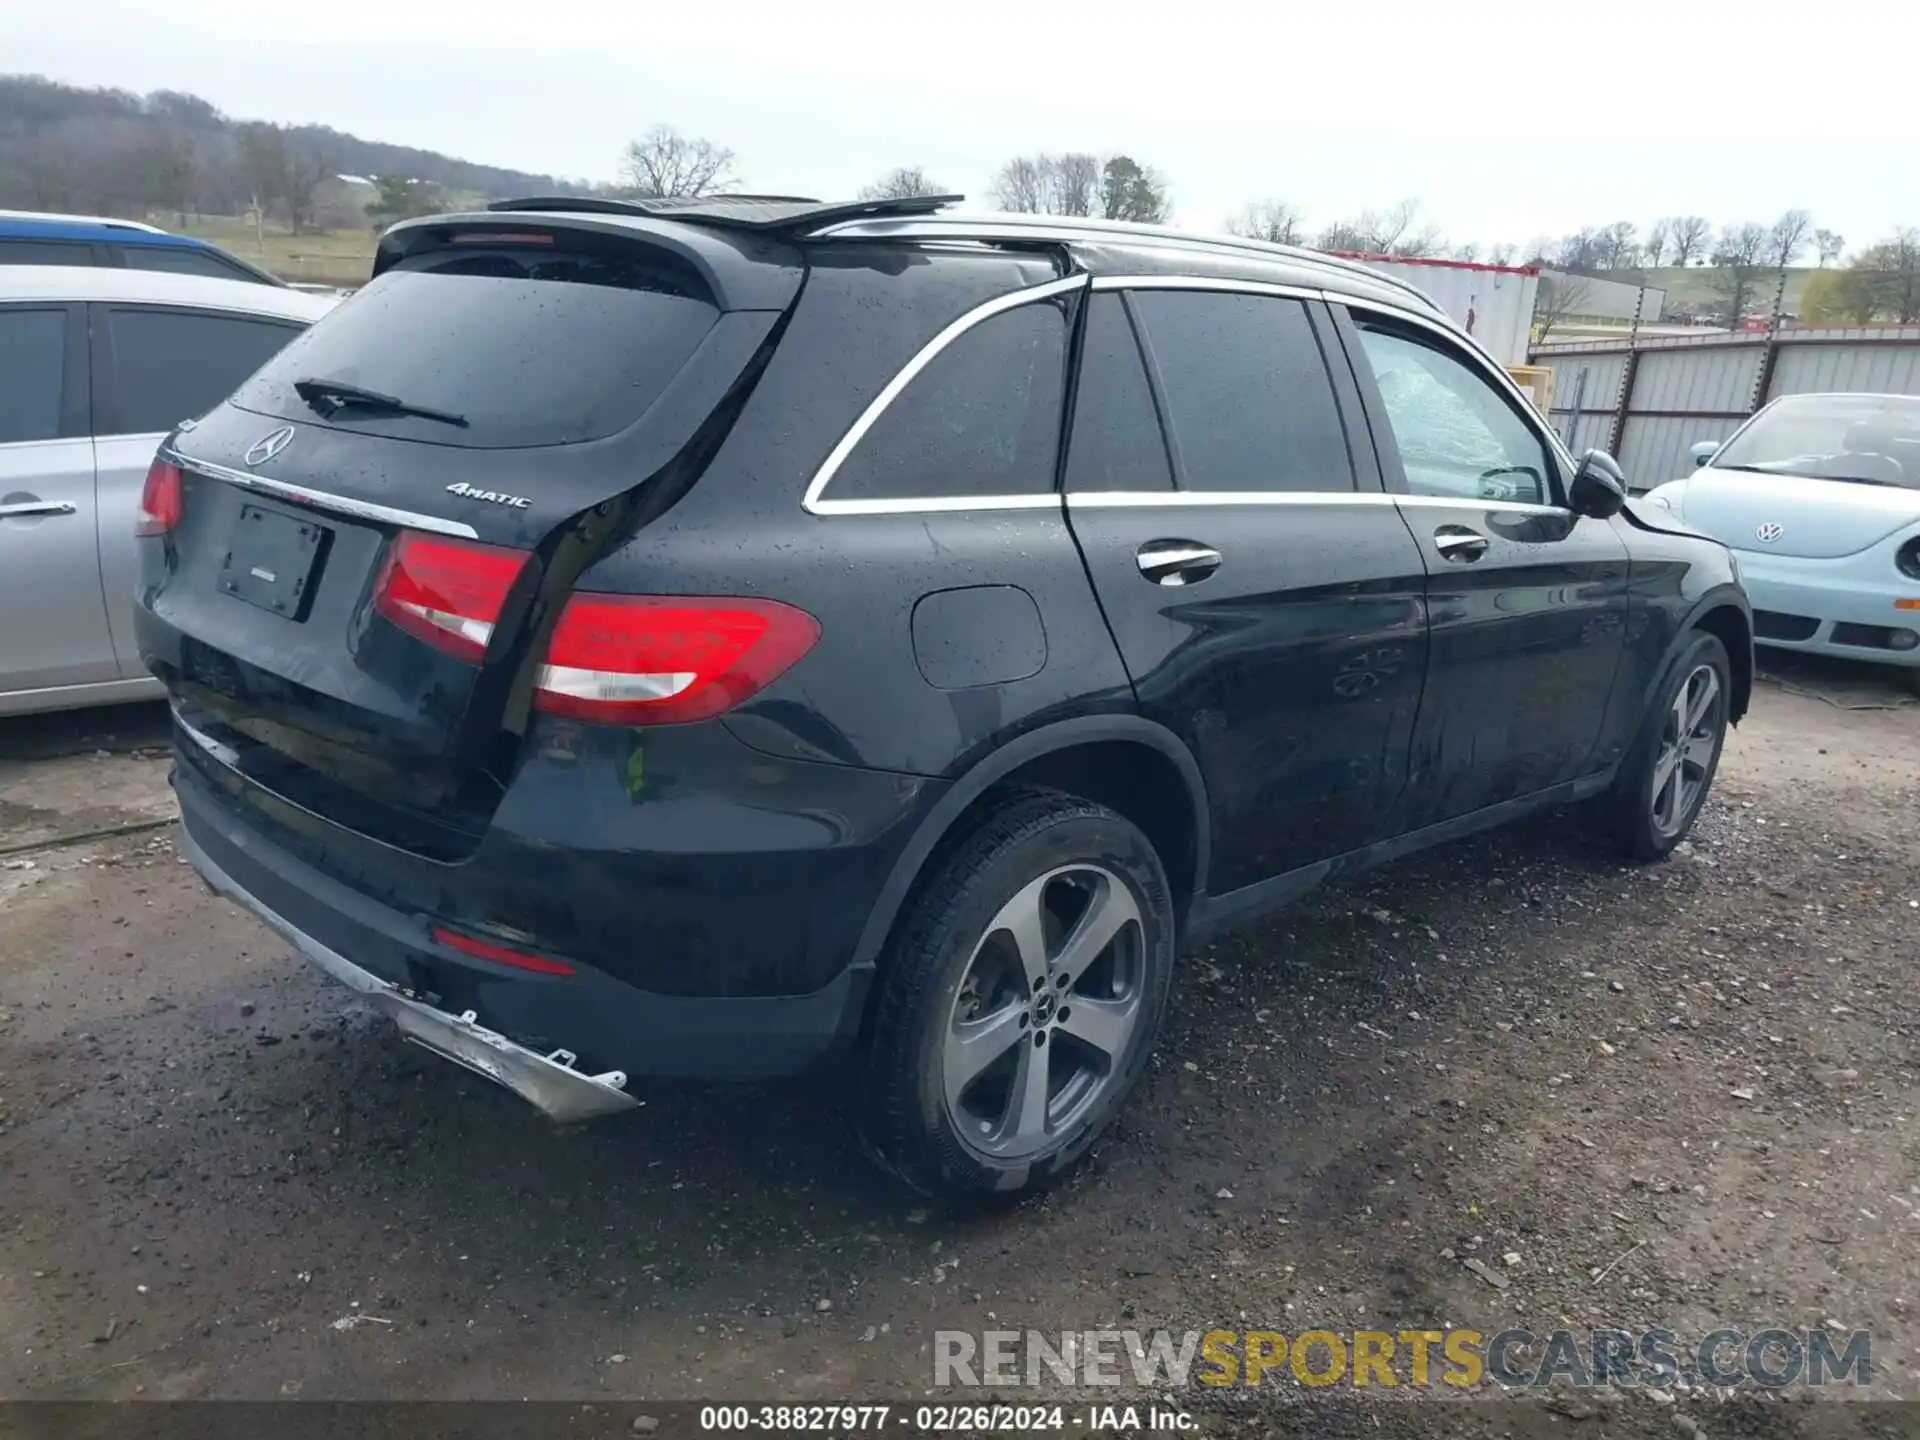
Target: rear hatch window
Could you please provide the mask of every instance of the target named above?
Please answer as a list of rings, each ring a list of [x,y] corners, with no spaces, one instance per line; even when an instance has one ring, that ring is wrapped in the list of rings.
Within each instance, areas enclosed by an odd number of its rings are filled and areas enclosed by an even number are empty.
[[[334,419],[360,433],[477,449],[553,446],[602,439],[635,423],[689,360],[721,314],[697,272],[671,255],[627,247],[624,253],[558,244],[554,236],[482,236],[406,260],[377,278],[246,383],[232,399],[240,409],[284,420]],[[438,418],[356,405],[326,413],[307,398],[324,381],[400,400],[411,410],[437,412]]]

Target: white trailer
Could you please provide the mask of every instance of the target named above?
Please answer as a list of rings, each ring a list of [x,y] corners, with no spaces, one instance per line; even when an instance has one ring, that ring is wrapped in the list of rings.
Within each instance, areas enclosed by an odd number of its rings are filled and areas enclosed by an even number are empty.
[[[1337,252],[1420,289],[1474,336],[1483,348],[1504,366],[1524,366],[1528,359],[1530,336],[1539,281],[1539,268],[1431,259],[1415,259]]]

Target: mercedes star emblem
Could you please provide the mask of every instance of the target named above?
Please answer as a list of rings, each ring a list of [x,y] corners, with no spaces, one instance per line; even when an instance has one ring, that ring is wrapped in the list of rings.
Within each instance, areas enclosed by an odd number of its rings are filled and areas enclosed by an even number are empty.
[[[294,436],[294,429],[290,426],[283,426],[258,440],[244,452],[244,462],[250,466],[257,466],[277,456],[289,445]]]

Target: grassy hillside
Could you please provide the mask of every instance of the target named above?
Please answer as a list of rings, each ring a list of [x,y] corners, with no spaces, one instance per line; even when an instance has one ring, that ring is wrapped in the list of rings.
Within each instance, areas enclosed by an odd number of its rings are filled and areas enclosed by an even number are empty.
[[[1661,267],[1645,271],[1647,285],[1667,290],[1667,306],[1699,306],[1709,308],[1726,303],[1724,295],[1716,291],[1713,284],[1714,271],[1706,267]],[[1814,267],[1795,267],[1788,270],[1784,309],[1797,313],[1808,280],[1818,272]],[[1770,312],[1775,278],[1770,273],[1760,284],[1761,308]]]
[[[282,227],[268,225],[261,236],[245,218],[205,217],[184,226],[168,225],[171,229],[208,240],[288,281],[345,285],[364,283],[370,273],[376,237],[370,228],[331,230],[294,235]]]

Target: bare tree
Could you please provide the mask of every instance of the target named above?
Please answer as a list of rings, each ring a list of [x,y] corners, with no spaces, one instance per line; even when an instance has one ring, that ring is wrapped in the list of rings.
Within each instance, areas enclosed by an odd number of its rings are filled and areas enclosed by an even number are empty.
[[[632,141],[625,148],[622,163],[623,178],[633,194],[649,197],[700,197],[725,188],[733,183],[734,152],[705,138],[685,136],[670,126],[661,124],[651,128],[643,139]]]
[[[1849,269],[1849,274],[1857,274],[1856,288],[1867,302],[1872,316],[1908,325],[1920,320],[1920,228],[1902,227],[1892,237],[1864,250]]]
[[[1510,266],[1515,264],[1518,256],[1518,247],[1511,242],[1501,242],[1491,247],[1487,254],[1487,263],[1500,266]]]
[[[1226,228],[1229,232],[1243,237],[1284,244],[1300,244],[1304,238],[1304,217],[1297,208],[1285,201],[1272,198],[1247,204],[1238,215],[1227,221]]]
[[[1696,215],[1671,217],[1667,222],[1668,240],[1672,255],[1672,264],[1678,267],[1685,267],[1706,255],[1712,230],[1711,222],[1705,217]]]
[[[1055,158],[1053,170],[1053,195],[1049,213],[1067,216],[1089,216],[1095,214],[1098,203],[1102,168],[1097,156],[1083,152],[1067,152]]]
[[[1570,316],[1581,313],[1592,292],[1590,283],[1582,276],[1549,271],[1541,274],[1537,287],[1533,326],[1535,343],[1545,343],[1552,330]]]
[[[1480,247],[1477,242],[1466,242],[1453,247],[1451,258],[1467,263],[1477,263],[1480,255]]]
[[[1117,154],[1107,158],[1101,168],[1100,192],[1101,210],[1105,219],[1157,224],[1166,222],[1170,212],[1170,200],[1165,179],[1157,170],[1141,165],[1126,154]]]
[[[1844,237],[1837,232],[1822,228],[1814,231],[1814,241],[1817,255],[1818,265],[1823,268],[1836,262],[1844,252],[1845,244]]]
[[[1098,212],[1102,203],[1103,164],[1097,156],[1086,152],[1042,153],[1015,157],[1004,164],[995,179],[993,191],[996,202],[1006,211],[1088,217]]]
[[[931,178],[923,168],[918,166],[891,169],[859,192],[859,199],[866,200],[900,199],[950,194],[938,181]]]
[[[1648,266],[1655,268],[1660,267],[1667,252],[1669,232],[1673,221],[1661,219],[1652,223],[1649,227],[1643,247],[1644,256]]]
[[[1038,161],[1047,158],[1020,156],[1006,161],[996,176],[993,188],[994,199],[1003,210],[1016,213],[1042,213],[1046,189]]]
[[[1636,225],[1629,221],[1619,221],[1600,230],[1597,235],[1599,268],[1607,270],[1633,269],[1639,265],[1642,253]]]
[[[1417,227],[1418,202],[1409,198],[1383,212],[1365,211],[1351,221],[1336,222],[1322,231],[1316,243],[1320,249],[1410,258],[1433,256],[1445,248],[1445,242],[1436,228],[1430,225]]]
[[[1714,293],[1724,299],[1730,327],[1737,329],[1751,306],[1757,287],[1773,252],[1772,233],[1768,227],[1750,221],[1724,227],[1711,256],[1713,270],[1708,282]]]
[[[1766,257],[1778,270],[1788,268],[1812,237],[1813,225],[1811,214],[1803,209],[1789,209],[1768,229]]]

